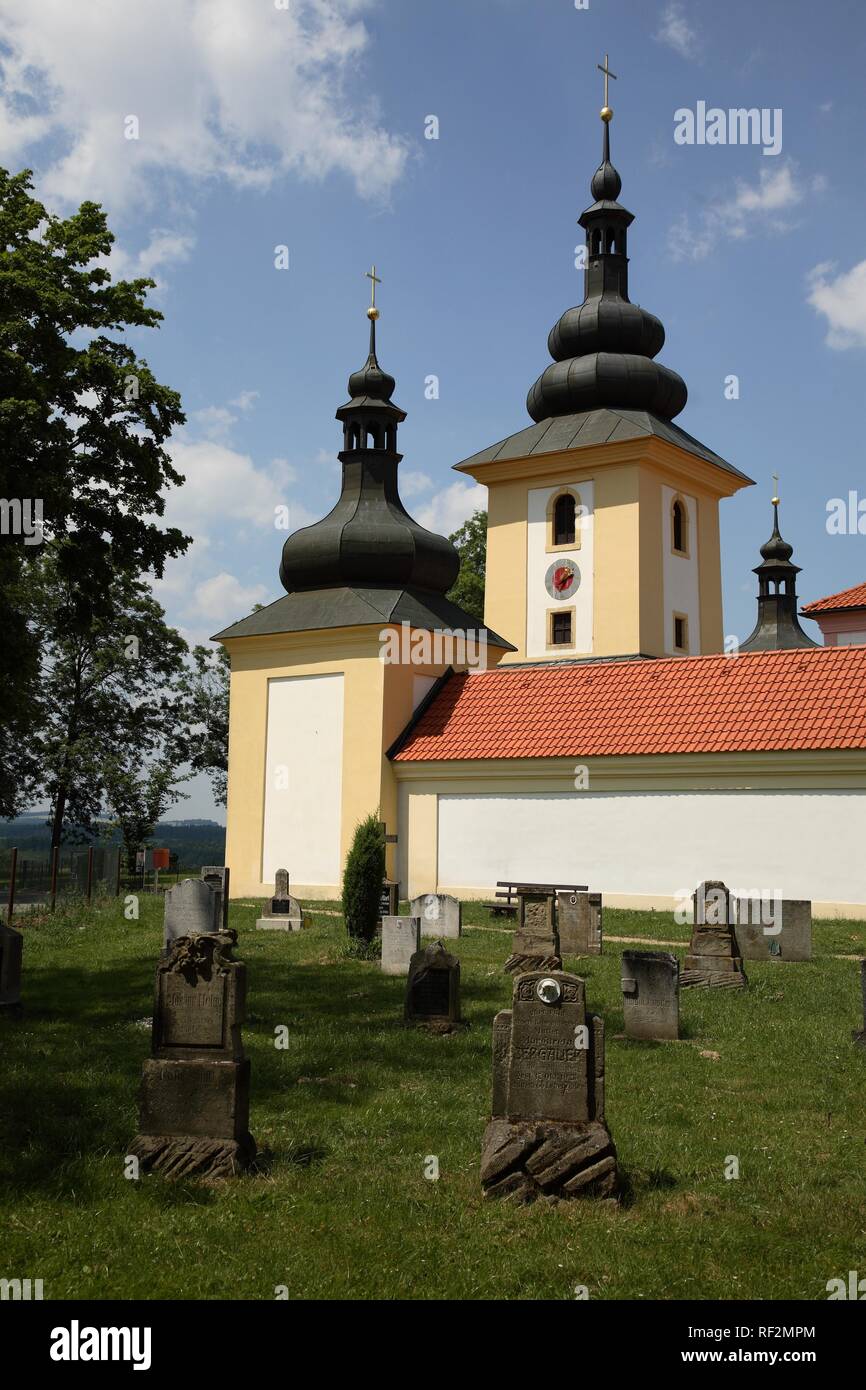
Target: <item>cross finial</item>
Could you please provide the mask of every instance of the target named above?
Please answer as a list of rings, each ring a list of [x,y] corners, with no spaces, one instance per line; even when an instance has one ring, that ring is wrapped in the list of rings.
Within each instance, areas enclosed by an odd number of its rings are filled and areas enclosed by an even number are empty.
[[[772,503],[775,507],[779,505],[780,499],[778,494],[779,490],[778,486],[779,482],[779,477],[778,473],[773,473],[772,475],[774,482],[774,495],[772,499]]]
[[[609,79],[618,80],[617,75],[612,72],[609,68],[609,55],[606,53],[604,64],[598,64],[597,67],[604,75],[604,104],[600,114],[602,119],[606,123],[610,121],[613,115],[613,111],[609,104]]]
[[[376,267],[373,265],[371,272],[366,272],[366,278],[371,279],[371,294],[372,292],[371,304],[367,311],[367,316],[372,320],[378,319],[379,315],[379,311],[376,306],[376,286],[382,283],[381,279],[376,275]]]

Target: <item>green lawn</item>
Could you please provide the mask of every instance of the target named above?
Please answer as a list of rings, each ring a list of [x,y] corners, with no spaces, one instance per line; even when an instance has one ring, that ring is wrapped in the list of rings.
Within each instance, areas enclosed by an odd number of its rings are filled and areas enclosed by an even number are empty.
[[[144,899],[142,922],[124,922],[119,904],[54,919],[25,918],[25,1017],[0,1021],[0,1220],[2,1231],[1,1277],[42,1278],[46,1298],[271,1299],[282,1284],[293,1298],[574,1298],[575,1285],[588,1285],[590,1298],[823,1299],[827,1280],[866,1267],[866,1052],[852,1045],[851,1028],[862,1026],[858,966],[844,955],[866,954],[866,923],[817,923],[813,963],[750,965],[748,992],[684,991],[680,1043],[641,1045],[620,1040],[619,935],[685,942],[688,933],[667,915],[605,911],[605,955],[581,962],[590,1006],[607,1022],[607,1116],[629,1189],[624,1205],[582,1203],[524,1208],[481,1201],[478,1174],[480,1143],[490,1101],[490,1025],[495,1012],[509,1003],[511,980],[500,971],[510,940],[476,905],[459,944],[466,1033],[441,1039],[401,1028],[403,981],[382,976],[376,964],[344,957],[340,918],[315,913],[301,935],[256,933],[254,904],[231,908],[249,978],[248,1054],[252,1060],[252,1130],[265,1160],[260,1174],[213,1186],[124,1179],[124,1156],[136,1131],[136,1090],[148,1043],[154,970],[161,939],[161,905]],[[740,1158],[740,1180],[724,1181],[726,1156]],[[275,1050],[274,1029],[288,1024],[290,1048]],[[426,1156],[438,1156],[439,1182],[424,1177]]]

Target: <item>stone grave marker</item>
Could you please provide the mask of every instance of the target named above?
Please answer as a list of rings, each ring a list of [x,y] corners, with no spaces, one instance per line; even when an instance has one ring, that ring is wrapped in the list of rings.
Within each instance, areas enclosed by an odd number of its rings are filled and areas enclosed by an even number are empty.
[[[743,960],[774,960],[807,961],[812,959],[812,905],[810,900],[761,900],[756,898],[740,897],[735,902],[736,934]]]
[[[407,976],[413,956],[420,951],[421,939],[421,927],[419,918],[411,916],[385,915],[382,919],[382,928],[381,969],[386,975]]]
[[[866,959],[860,960],[861,983],[863,1010],[863,1029],[855,1031],[853,1035],[855,1042],[866,1049]]]
[[[379,910],[379,920],[383,921],[386,916],[394,917],[398,914],[399,900],[399,883],[384,878],[380,895]]]
[[[679,980],[680,966],[678,957],[672,953],[652,951],[626,950],[622,954],[621,979],[626,1036],[633,1039],[652,1040],[678,1039],[679,1035]]]
[[[419,896],[413,899],[410,904],[411,915],[420,917],[422,938],[451,939],[460,937],[462,933],[462,904],[451,895],[431,893]]]
[[[448,952],[440,940],[414,953],[410,961],[405,1000],[404,1020],[407,1025],[421,1027],[438,1034],[453,1033],[464,1026],[460,1016],[460,964],[457,958]]]
[[[230,931],[174,939],[168,958],[157,967],[151,1057],[144,1061],[141,1085],[139,1132],[129,1150],[146,1170],[159,1170],[168,1178],[228,1177],[250,1166],[257,1149],[248,1129],[249,1113],[250,1065],[243,1052],[241,1028],[245,1016],[246,966],[231,957],[238,933]]]
[[[221,895],[223,916],[222,921],[222,929],[227,931],[228,927],[230,869],[225,866],[203,866],[200,875],[202,880],[210,884],[215,891],[219,891]]]
[[[556,894],[539,892],[527,886],[517,886],[514,891],[518,901],[518,925],[513,937],[511,954],[505,964],[504,971],[513,974],[529,970],[559,970],[562,965],[556,919]]]
[[[21,981],[23,938],[21,933],[5,924],[0,922],[0,1015],[17,1016],[21,1011]]]
[[[263,914],[256,922],[256,929],[261,930],[292,932],[301,930],[304,924],[304,914],[300,901],[290,894],[289,872],[285,869],[278,869],[275,876],[275,891],[273,896],[265,906]]]
[[[222,894],[210,884],[202,879],[185,879],[166,891],[164,901],[164,944],[167,952],[176,939],[192,935],[217,933],[222,930],[223,915]]]
[[[514,978],[512,1009],[498,1014],[494,1024],[494,1110],[483,1139],[481,1177],[484,1196],[512,1196],[524,1202],[540,1197],[614,1196],[617,1189],[616,1152],[604,1118],[604,1020],[586,1012],[584,980],[562,971],[530,971]]]
[[[709,881],[700,885],[693,897],[693,930],[689,950],[680,979],[680,988],[699,987],[744,988],[747,982],[734,924],[735,920],[734,904],[730,892],[722,882]]]
[[[557,927],[562,955],[602,955],[602,894],[583,892],[572,893],[559,892],[556,899]]]

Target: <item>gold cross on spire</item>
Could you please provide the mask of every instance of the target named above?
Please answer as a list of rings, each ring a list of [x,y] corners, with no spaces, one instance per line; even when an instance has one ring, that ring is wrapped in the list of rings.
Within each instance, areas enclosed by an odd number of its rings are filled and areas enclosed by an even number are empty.
[[[618,80],[617,75],[612,72],[609,68],[609,55],[606,53],[604,64],[597,64],[598,70],[602,71],[604,75],[604,105],[600,114],[603,121],[609,122],[612,117],[613,112],[609,105],[609,79]]]
[[[780,500],[778,493],[779,476],[777,472],[772,474],[774,482],[774,495],[772,499],[772,503],[775,507],[779,504]]]
[[[367,311],[367,316],[372,320],[378,319],[379,315],[379,311],[376,306],[376,286],[382,283],[381,279],[377,277],[375,264],[370,272],[366,272],[366,278],[371,279],[371,289],[372,295],[371,304]]]

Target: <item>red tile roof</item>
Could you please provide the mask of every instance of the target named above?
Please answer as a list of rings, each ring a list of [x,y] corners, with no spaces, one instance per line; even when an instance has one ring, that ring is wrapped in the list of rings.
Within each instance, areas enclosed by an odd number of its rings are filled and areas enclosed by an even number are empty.
[[[476,759],[545,758],[749,751],[866,748],[866,645],[652,660],[646,659],[503,667],[484,672],[451,676],[393,756],[397,762]]]
[[[866,582],[824,598],[815,601],[803,607],[801,612],[809,615],[821,612],[831,612],[866,607]]]

